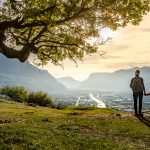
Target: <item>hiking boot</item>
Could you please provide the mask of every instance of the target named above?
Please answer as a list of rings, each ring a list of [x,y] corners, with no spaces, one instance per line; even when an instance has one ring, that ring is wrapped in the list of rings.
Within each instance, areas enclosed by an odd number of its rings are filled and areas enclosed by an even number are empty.
[[[141,117],[143,117],[143,114],[141,113],[138,115]]]
[[[133,115],[137,117],[139,115],[136,113]]]

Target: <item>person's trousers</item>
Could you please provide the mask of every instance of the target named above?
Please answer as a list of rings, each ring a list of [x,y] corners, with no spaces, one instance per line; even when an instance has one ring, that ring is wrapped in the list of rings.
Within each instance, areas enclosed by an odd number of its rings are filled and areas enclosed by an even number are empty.
[[[139,114],[141,114],[142,110],[142,105],[143,95],[143,91],[139,92],[133,92],[134,106],[135,114],[137,114],[137,102],[139,98]]]

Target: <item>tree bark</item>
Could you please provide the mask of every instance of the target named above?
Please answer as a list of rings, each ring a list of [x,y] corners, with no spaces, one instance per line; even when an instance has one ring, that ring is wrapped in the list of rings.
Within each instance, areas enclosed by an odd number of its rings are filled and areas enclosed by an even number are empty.
[[[20,50],[16,50],[12,48],[7,47],[4,43],[1,43],[0,46],[0,53],[4,54],[6,57],[11,58],[16,58],[20,60],[20,62],[25,62],[28,58],[30,54],[30,48],[26,45]]]
[[[0,53],[4,54],[6,57],[11,58],[16,58],[20,60],[20,62],[25,62],[28,58],[30,54],[31,47],[32,46],[28,44],[28,43],[24,45],[21,49],[22,50],[17,50],[13,48],[8,47],[4,42],[6,38],[4,33],[5,31],[6,30],[1,30],[0,33]]]

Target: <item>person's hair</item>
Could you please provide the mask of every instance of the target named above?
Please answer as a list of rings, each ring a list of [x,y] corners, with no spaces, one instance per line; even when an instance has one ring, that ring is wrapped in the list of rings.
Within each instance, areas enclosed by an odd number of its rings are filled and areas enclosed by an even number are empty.
[[[138,77],[139,77],[140,73],[140,70],[136,70],[135,72],[135,76]]]
[[[139,74],[140,72],[140,70],[137,70],[134,72]]]

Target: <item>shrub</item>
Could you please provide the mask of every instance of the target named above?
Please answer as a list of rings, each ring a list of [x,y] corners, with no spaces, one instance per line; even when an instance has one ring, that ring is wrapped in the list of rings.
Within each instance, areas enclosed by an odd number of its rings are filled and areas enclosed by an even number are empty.
[[[2,88],[1,87],[0,93],[3,95],[9,96],[11,99],[19,102],[23,102],[26,101],[27,97],[28,97],[28,93],[26,89],[23,87],[11,87],[7,86]]]
[[[48,94],[40,91],[38,92],[33,92],[29,94],[27,101],[28,103],[32,103],[40,106],[52,107],[53,103],[52,102],[52,97],[48,96]]]

